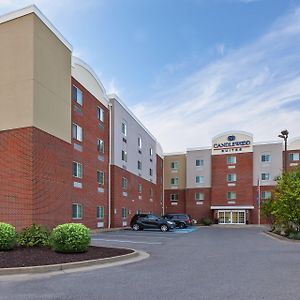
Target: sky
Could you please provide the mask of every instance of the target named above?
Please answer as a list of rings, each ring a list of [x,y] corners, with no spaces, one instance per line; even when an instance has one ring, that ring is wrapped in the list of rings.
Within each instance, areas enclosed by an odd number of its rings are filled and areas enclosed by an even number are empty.
[[[212,137],[226,131],[241,130],[253,133],[255,141],[265,141],[276,140],[280,131],[287,128],[290,132],[290,138],[300,136],[300,0],[84,0],[35,0],[0,0],[0,15],[34,3],[73,46],[73,54],[88,63],[98,75],[108,93],[116,93],[138,117],[162,145],[164,152],[179,152],[188,148],[210,146]]]

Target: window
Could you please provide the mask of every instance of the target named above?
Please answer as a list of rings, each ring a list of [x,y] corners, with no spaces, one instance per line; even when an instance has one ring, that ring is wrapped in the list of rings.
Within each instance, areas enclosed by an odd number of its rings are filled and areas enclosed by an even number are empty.
[[[123,150],[122,151],[122,161],[127,162],[127,152]]]
[[[204,182],[204,176],[196,176],[196,183],[201,184],[205,183]]]
[[[137,165],[138,170],[142,170],[142,163],[143,162],[139,161],[138,160]]]
[[[153,176],[153,171],[151,167],[149,170],[149,175],[152,176]]]
[[[229,155],[231,156],[227,156],[227,164],[236,164],[236,156],[235,156]]]
[[[83,172],[82,164],[77,162],[73,161],[73,176],[77,178],[82,178],[82,170]]]
[[[121,131],[124,136],[127,136],[127,124],[124,122],[122,122]]]
[[[176,186],[178,186],[179,182],[179,178],[177,177],[173,178],[171,178],[171,185]]]
[[[97,171],[97,183],[100,185],[104,185],[104,172],[102,171]]]
[[[174,170],[178,170],[179,164],[179,162],[177,161],[173,161],[175,162],[171,162],[171,169]]]
[[[294,161],[299,161],[299,153],[290,153],[289,156],[289,160]]]
[[[97,206],[97,219],[103,219],[104,217],[104,207],[102,206]]]
[[[141,137],[138,137],[138,146],[141,150],[142,146],[142,141]]]
[[[138,192],[141,193],[142,193],[142,184],[138,184]]]
[[[196,159],[196,167],[200,167],[204,166],[204,160],[202,159]]]
[[[104,141],[100,139],[97,139],[97,150],[100,154],[104,154]]]
[[[270,162],[271,160],[271,155],[269,154],[262,154],[261,157],[261,162]]]
[[[236,200],[236,192],[227,192],[227,199],[230,200]]]
[[[154,197],[153,196],[153,188],[150,188],[150,198]]]
[[[81,90],[75,86],[73,84],[72,89],[72,99],[78,103],[78,104],[82,106],[83,104],[83,95]]]
[[[200,192],[196,192],[195,195],[195,200],[198,201],[204,201],[204,193]]]
[[[82,127],[81,127],[78,125],[74,123],[72,125],[72,137],[77,140],[81,142],[82,142],[82,138],[83,132]]]
[[[122,218],[125,219],[127,218],[127,209],[126,208],[122,208]]]
[[[173,202],[177,202],[178,200],[178,194],[170,194],[170,201]]]
[[[75,203],[73,203],[72,206],[72,218],[75,219],[81,219],[82,217],[82,205]]]
[[[262,199],[270,199],[271,197],[272,196],[270,191],[262,191],[261,196]]]
[[[149,150],[149,155],[152,156],[153,156],[153,148],[150,147]]]
[[[271,177],[270,173],[262,173],[261,176],[261,180],[266,181],[271,179]]]
[[[230,182],[236,182],[236,174],[228,174],[227,177],[227,181]]]
[[[102,122],[104,122],[104,110],[102,108],[98,107],[97,108],[97,119]]]
[[[124,177],[122,177],[122,189],[127,189],[128,187],[128,179]]]

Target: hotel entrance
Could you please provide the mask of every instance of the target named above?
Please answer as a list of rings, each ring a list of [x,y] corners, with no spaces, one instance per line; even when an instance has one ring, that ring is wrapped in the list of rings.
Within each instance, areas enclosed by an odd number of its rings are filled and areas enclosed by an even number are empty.
[[[218,210],[218,223],[221,224],[246,224],[246,214],[245,210]]]

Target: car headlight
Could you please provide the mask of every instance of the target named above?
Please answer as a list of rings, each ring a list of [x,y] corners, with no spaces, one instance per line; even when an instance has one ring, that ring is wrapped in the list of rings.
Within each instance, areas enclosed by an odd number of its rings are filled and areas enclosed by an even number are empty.
[[[173,222],[169,221],[166,222],[171,225],[173,224]]]

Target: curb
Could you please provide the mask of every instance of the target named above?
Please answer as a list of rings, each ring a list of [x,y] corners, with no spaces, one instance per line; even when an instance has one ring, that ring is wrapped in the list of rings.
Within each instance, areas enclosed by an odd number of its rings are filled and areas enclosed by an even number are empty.
[[[131,227],[127,226],[126,227],[122,227],[110,228],[94,229],[91,230],[91,234],[96,234],[104,232],[110,232],[121,231],[131,229]]]
[[[294,243],[300,243],[300,240],[290,239],[286,237],[279,235],[269,231],[267,231],[263,232],[267,235],[268,235],[276,239],[283,241]]]
[[[49,265],[38,266],[26,267],[4,268],[0,268],[0,275],[11,275],[43,273],[68,270],[71,269],[77,269],[86,267],[97,266],[101,266],[116,263],[122,263],[130,262],[130,260],[140,260],[139,257],[146,258],[150,256],[146,253],[141,251],[137,251],[133,249],[130,249],[134,251],[133,253],[112,257],[75,262],[66,263]]]

